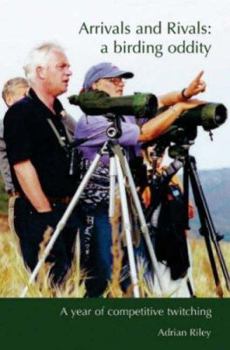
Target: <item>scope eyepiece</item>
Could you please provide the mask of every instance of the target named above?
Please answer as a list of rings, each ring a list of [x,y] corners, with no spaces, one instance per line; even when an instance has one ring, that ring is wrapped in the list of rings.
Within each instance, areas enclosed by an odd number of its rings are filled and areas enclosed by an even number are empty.
[[[225,106],[221,104],[216,107],[216,113],[214,119],[214,121],[217,127],[220,125],[221,125],[226,121],[227,117],[227,110]]]

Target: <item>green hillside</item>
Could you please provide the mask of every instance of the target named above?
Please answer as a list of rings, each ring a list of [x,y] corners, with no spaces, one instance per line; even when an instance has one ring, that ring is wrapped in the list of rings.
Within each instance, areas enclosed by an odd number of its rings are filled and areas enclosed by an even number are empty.
[[[225,168],[223,169],[211,170],[203,171],[199,171],[200,178],[203,189],[208,205],[215,227],[218,232],[225,235],[225,240],[230,241],[230,168]],[[199,227],[198,219],[191,221],[191,227],[197,231]]]

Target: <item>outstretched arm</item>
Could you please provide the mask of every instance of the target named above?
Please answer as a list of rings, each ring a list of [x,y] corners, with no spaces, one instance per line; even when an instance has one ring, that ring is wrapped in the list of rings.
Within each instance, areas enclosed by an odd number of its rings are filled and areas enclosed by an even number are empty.
[[[171,107],[167,110],[166,111],[161,113],[154,118],[150,119],[149,121],[142,125],[141,130],[141,132],[139,136],[138,141],[143,142],[147,142],[157,138],[158,137],[166,131],[180,116],[184,111],[188,110],[204,103],[205,102],[197,100],[193,99],[195,100],[190,100],[186,102],[180,102]]]
[[[206,82],[202,79],[204,72],[205,71],[201,71],[189,84],[186,88],[181,91],[177,91],[168,93],[159,97],[158,99],[159,103],[159,107],[173,105],[179,102],[183,102],[196,95],[200,93],[205,91],[206,87]]]

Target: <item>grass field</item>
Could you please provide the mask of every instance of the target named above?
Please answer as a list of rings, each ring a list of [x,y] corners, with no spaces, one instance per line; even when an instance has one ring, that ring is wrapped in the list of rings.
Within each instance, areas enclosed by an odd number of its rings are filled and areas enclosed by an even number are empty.
[[[27,283],[30,275],[23,265],[22,259],[19,253],[18,243],[14,235],[8,231],[0,233],[0,248],[1,252],[0,263],[0,297],[19,297],[23,289]],[[29,297],[84,297],[85,293],[85,281],[86,275],[80,270],[79,251],[79,241],[76,245],[76,253],[72,268],[67,277],[65,282],[61,288],[52,288],[50,281],[48,277],[50,267],[46,265],[41,269],[36,283],[31,286],[27,295]],[[203,239],[191,239],[190,244],[192,249],[193,263],[193,277],[195,289],[195,293],[197,297],[217,297],[215,286]],[[113,271],[113,278],[107,291],[104,296],[107,297],[127,297],[131,295],[131,289],[127,295],[123,295],[119,283],[121,263],[121,258],[116,241],[113,248],[113,254],[116,262]],[[157,297],[146,286],[143,280],[143,274],[140,268],[139,276],[141,295],[145,297]],[[228,267],[230,270],[230,244],[222,242],[221,246]],[[224,280],[220,271],[221,281],[225,297],[229,297],[230,295],[226,290]],[[0,218],[1,225],[5,220]]]

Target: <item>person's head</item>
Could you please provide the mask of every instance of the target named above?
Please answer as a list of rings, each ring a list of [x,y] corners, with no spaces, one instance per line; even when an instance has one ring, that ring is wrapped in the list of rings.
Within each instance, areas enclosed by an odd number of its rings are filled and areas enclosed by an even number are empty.
[[[67,91],[70,76],[72,75],[69,62],[66,56],[62,47],[54,43],[44,43],[31,51],[24,66],[25,74],[32,88],[38,89],[44,93],[55,97]]]
[[[2,97],[7,106],[9,107],[21,99],[25,96],[29,88],[29,85],[26,79],[22,77],[17,77],[9,80],[4,84],[2,92]]]
[[[83,91],[96,90],[103,91],[107,93],[112,97],[118,97],[123,95],[124,83],[124,79],[133,78],[134,74],[130,72],[121,70],[117,67],[108,62],[105,62],[92,66],[87,72],[84,79],[83,87]]]

